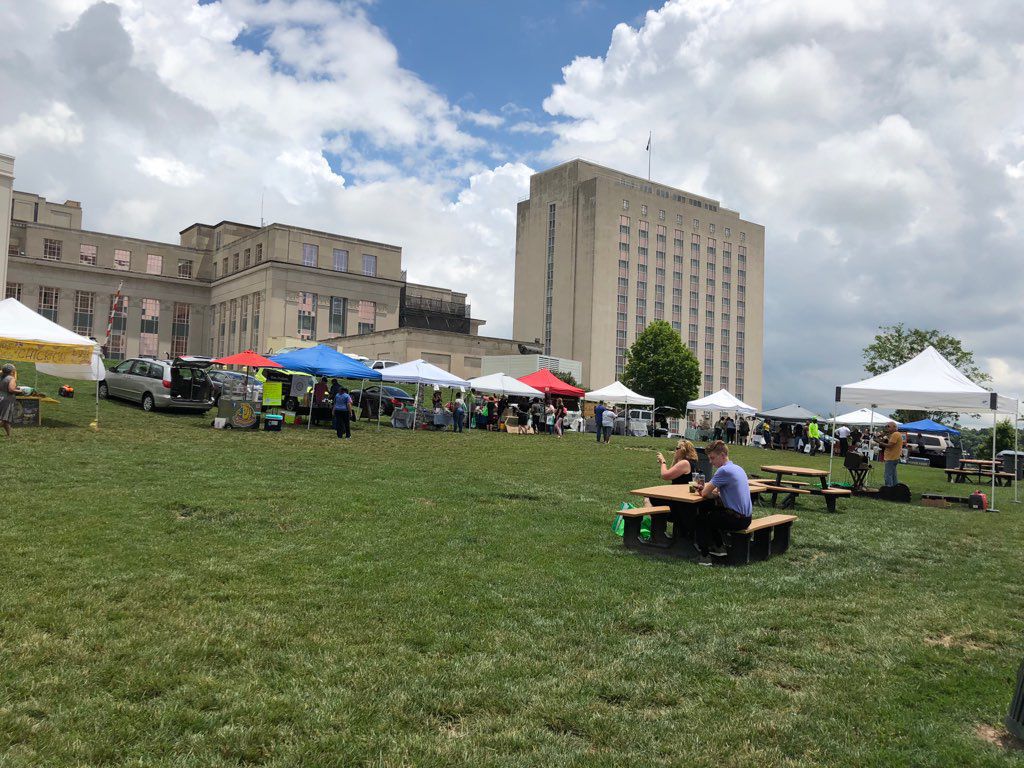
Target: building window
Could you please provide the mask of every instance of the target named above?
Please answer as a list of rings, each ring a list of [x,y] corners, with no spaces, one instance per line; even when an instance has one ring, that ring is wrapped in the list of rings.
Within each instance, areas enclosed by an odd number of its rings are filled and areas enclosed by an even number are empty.
[[[376,308],[376,302],[362,300],[359,302],[358,315],[358,334],[362,335],[374,332],[375,328]]]
[[[20,302],[22,297],[22,284],[20,283],[6,282],[5,298],[14,298]]]
[[[93,322],[95,294],[91,292],[80,291],[76,290],[75,295],[75,306],[73,322],[73,328],[74,332],[87,337],[92,337],[93,333]]]
[[[263,259],[263,245],[259,242],[255,247],[255,263],[261,263]]]
[[[222,276],[226,276],[229,271],[229,260],[226,256],[222,261]]]
[[[348,272],[348,251],[343,249],[333,249],[333,267],[334,271],[344,272]]]
[[[237,334],[238,303],[236,299],[231,299],[229,303],[229,322],[228,341],[229,351],[232,347],[232,341],[237,339]]]
[[[727,237],[731,237],[731,228],[729,227],[725,227],[724,230],[724,236]]]
[[[187,354],[188,341],[190,324],[190,304],[175,302],[173,306],[172,339],[171,337],[171,354],[173,358]]]
[[[41,315],[54,322],[57,322],[58,314],[59,289],[55,288],[41,286],[39,289],[38,300],[38,311]]]
[[[80,263],[95,266],[97,263],[97,246],[88,244],[80,244]]]
[[[192,279],[193,275],[192,268],[192,260],[179,259],[178,264],[178,277],[184,279]]]
[[[708,227],[708,231],[709,235],[714,235],[715,233],[715,224],[709,222]]]
[[[337,335],[345,335],[345,324],[347,307],[345,298],[341,297],[331,297],[331,303],[329,325],[329,333]]]
[[[659,220],[664,221],[666,220],[666,212],[663,210],[659,210]]]
[[[125,336],[126,337],[128,297],[111,295],[110,308],[109,339],[106,349],[105,356],[111,359],[121,360],[125,358],[126,354]]]
[[[315,339],[316,335],[316,322],[317,294],[308,292],[299,292],[298,299],[298,334],[299,338],[307,340]]]
[[[318,246],[314,244],[303,243],[302,248],[302,262],[304,266],[311,267],[316,267],[318,263]]]
[[[115,249],[114,252],[113,265],[115,270],[122,271],[129,271],[130,269],[131,252],[129,250],[119,249]]]
[[[464,368],[476,371],[480,370],[482,366],[482,358],[477,356],[464,356]]]
[[[699,231],[700,225],[699,219],[694,218],[696,219],[693,219],[693,228],[695,231]]]
[[[252,335],[249,347],[254,350],[259,349],[259,334],[261,306],[262,293],[258,292],[252,295],[252,302],[253,306],[252,313]],[[259,247],[257,247],[257,254],[259,251]]]
[[[363,274],[366,276],[377,276],[377,256],[370,254],[363,254]]]
[[[162,256],[155,254],[147,254],[147,265],[146,270],[147,274],[158,275],[162,273],[163,260]]]
[[[237,252],[232,255],[232,271],[237,272],[240,267],[240,253]]]
[[[239,325],[239,348],[243,347],[248,330],[249,296],[244,296],[239,299],[240,310]]]
[[[156,356],[158,352],[159,312],[159,299],[145,298],[140,301],[142,313],[140,327],[139,356],[148,355]]]
[[[642,204],[641,209],[641,215],[643,216],[647,216],[648,212],[648,208],[646,204]]]
[[[622,204],[622,210],[627,211],[629,210],[629,201],[625,199],[623,199]]]
[[[54,239],[43,239],[43,259],[48,260],[58,261],[61,259],[62,251],[62,241]]]

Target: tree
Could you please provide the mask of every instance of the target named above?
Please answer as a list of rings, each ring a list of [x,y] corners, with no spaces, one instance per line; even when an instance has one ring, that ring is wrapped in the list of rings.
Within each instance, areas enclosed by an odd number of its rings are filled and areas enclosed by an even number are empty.
[[[552,371],[553,374],[559,379],[565,383],[573,387],[582,388],[571,372],[565,371]]]
[[[1012,450],[1014,446],[1014,427],[1009,419],[1004,419],[997,422],[996,427],[996,453],[1005,450]],[[977,457],[984,459],[992,459],[992,429],[980,430],[982,439],[977,449]]]
[[[981,385],[992,378],[977,366],[973,352],[964,349],[959,339],[941,333],[937,330],[909,329],[900,323],[895,325],[881,326],[872,343],[863,350],[866,371],[873,375],[881,374],[910,360],[929,346],[933,346],[939,353],[970,380]],[[958,418],[958,413],[948,412],[905,411],[901,409],[893,414],[894,419],[900,422],[910,422],[926,418],[950,423]]]
[[[698,360],[682,343],[680,336],[667,321],[655,320],[646,327],[626,353],[626,363],[622,377],[622,383],[641,394],[654,398],[658,405],[669,406],[684,412],[687,402],[698,397],[701,379],[701,372]]]

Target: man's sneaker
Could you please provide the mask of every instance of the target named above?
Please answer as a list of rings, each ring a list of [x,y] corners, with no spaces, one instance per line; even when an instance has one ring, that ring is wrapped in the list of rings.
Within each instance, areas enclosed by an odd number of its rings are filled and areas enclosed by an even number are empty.
[[[713,561],[710,557],[705,555],[701,555],[697,561],[698,564],[704,566],[709,566],[713,565]]]
[[[727,556],[727,552],[724,547],[718,546],[710,546],[709,549],[709,554],[716,557],[723,557]]]

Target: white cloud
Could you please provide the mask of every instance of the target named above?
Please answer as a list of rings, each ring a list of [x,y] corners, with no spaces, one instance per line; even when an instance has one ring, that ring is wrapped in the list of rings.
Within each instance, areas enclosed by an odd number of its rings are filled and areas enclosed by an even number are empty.
[[[0,146],[4,147],[7,153],[17,153],[40,147],[57,148],[73,147],[82,143],[84,139],[84,132],[74,112],[65,104],[58,101],[50,104],[41,114],[20,114],[14,123],[5,127],[0,127]]]
[[[203,174],[199,171],[174,158],[162,157],[139,157],[136,167],[140,172],[171,186],[182,187],[191,186],[203,178]]]

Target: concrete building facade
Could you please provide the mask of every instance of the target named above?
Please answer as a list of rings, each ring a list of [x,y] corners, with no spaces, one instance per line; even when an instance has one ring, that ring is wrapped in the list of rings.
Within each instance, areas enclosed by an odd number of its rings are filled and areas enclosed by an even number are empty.
[[[466,334],[475,333],[484,321],[472,319],[466,294],[407,282],[400,247],[332,233],[274,223],[260,227],[228,221],[212,224],[195,223],[181,231],[178,245],[84,230],[82,206],[74,200],[56,204],[36,195],[14,191],[9,243],[3,252],[10,262],[4,292],[58,323],[101,342],[110,358],[150,355],[204,354],[221,356],[249,349],[270,353],[291,340],[311,341],[327,337],[351,337],[400,327],[406,315],[416,327],[456,328]]]
[[[513,336],[538,341],[545,354],[583,361],[583,382],[590,387],[604,386],[622,375],[626,350],[652,319],[668,321],[701,363],[704,395],[725,387],[749,404],[761,406],[762,386],[764,291],[764,226],[742,219],[737,212],[723,208],[718,201],[577,159],[531,176],[529,198],[518,203],[517,218]]]
[[[12,206],[14,173],[14,158],[8,155],[0,154],[0,211],[11,210]],[[10,236],[10,223],[8,217],[4,216],[0,218],[0,285],[6,284],[6,278]]]

